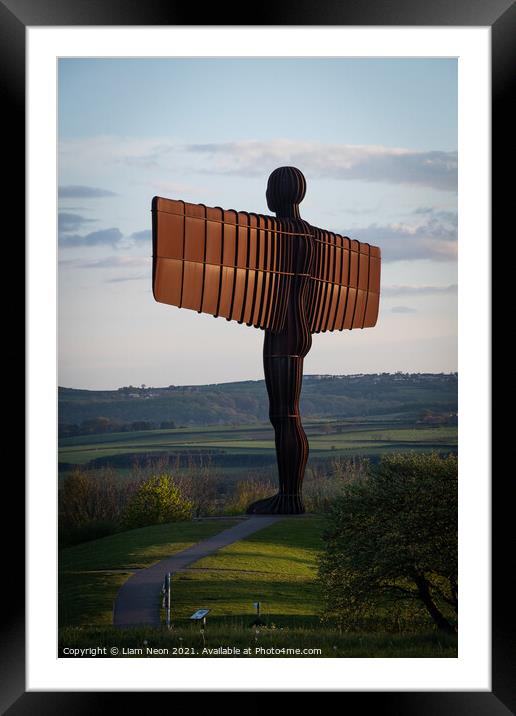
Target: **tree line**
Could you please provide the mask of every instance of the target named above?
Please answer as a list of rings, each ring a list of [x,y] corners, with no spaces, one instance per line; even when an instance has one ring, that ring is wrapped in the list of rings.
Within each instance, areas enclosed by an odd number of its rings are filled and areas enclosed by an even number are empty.
[[[158,422],[144,420],[128,421],[124,421],[113,419],[106,417],[97,417],[95,418],[87,419],[78,424],[62,423],[58,425],[58,435],[60,438],[96,434],[153,430],[158,429],[172,429],[176,428],[176,423],[172,420],[165,420]]]

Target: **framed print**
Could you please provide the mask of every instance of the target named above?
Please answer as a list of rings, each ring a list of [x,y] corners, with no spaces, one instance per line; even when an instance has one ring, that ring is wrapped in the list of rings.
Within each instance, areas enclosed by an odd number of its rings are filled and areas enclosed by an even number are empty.
[[[500,233],[511,202],[499,169],[509,135],[508,78],[514,66],[512,3],[455,4],[452,12],[417,3],[349,9],[326,6],[259,10],[253,19],[210,17],[191,25],[191,12],[151,2],[125,11],[110,3],[38,3],[3,0],[0,7],[6,130],[11,146],[26,147],[26,196],[24,205],[21,153],[11,165],[20,182],[10,182],[10,213],[27,218],[27,394],[26,571],[21,527],[5,565],[16,599],[3,627],[2,706],[9,713],[99,710],[122,692],[259,692],[337,691],[393,713],[507,713],[514,705],[508,638],[511,608],[500,579],[509,521],[490,518],[489,508],[505,503],[507,485],[490,479],[490,230]],[[253,372],[259,331],[284,331],[296,275],[310,276],[309,327],[317,348],[345,328],[366,328],[360,335],[373,335],[383,309],[393,342],[365,343],[348,372],[356,376],[385,375],[437,374],[458,376],[459,576],[462,594],[457,653],[360,652],[311,658],[238,658],[241,653],[220,652],[206,664],[180,654],[172,661],[136,650],[130,638],[106,636],[62,615],[78,613],[81,588],[93,604],[102,580],[114,587],[113,624],[123,627],[122,604],[127,584],[148,583],[154,559],[137,559],[105,565],[86,555],[88,539],[110,540],[109,518],[95,518],[95,534],[82,541],[76,524],[67,524],[71,564],[59,579],[71,581],[66,603],[57,601],[58,547],[63,535],[57,491],[77,460],[107,470],[106,456],[118,455],[120,475],[129,475],[135,434],[148,455],[157,456],[153,441],[173,435],[177,474],[188,476],[200,444],[195,420],[164,415],[151,426],[147,406],[161,395],[141,381],[162,385],[187,397],[183,388],[262,378]],[[227,591],[237,584],[210,555],[231,542],[217,542],[220,529],[242,529],[241,512],[212,512],[209,524],[184,476],[181,509],[198,512],[176,541],[184,550],[216,540],[197,572],[186,561],[172,591],[200,619],[191,625],[203,646],[217,622],[208,582],[201,582],[205,601],[192,604],[182,596],[208,570]],[[238,433],[241,411],[232,420],[233,437],[221,436],[220,427],[231,422],[212,390],[206,426],[215,425],[209,449],[211,463],[236,476],[236,448],[249,440],[248,427]],[[285,496],[272,501],[259,489],[248,499],[249,514],[306,513],[291,467],[286,468]],[[279,348],[264,353],[272,425],[281,480],[283,426],[273,407],[295,368],[266,367]],[[122,497],[116,475],[111,489],[126,503],[117,518],[130,529],[151,529],[139,518],[137,496],[158,485],[143,471]],[[444,441],[457,434],[455,409],[431,409],[414,416],[418,441],[428,427]],[[77,389],[118,393],[127,411],[101,417],[71,404],[82,399]],[[303,102],[319,102],[329,128],[344,124],[353,139],[346,143],[304,129]],[[300,215],[290,213],[271,173],[266,204],[254,201],[274,166],[300,167],[282,179],[302,203]],[[290,84],[282,117],[261,115],[261,129],[250,120],[252,102],[280,107],[279,76]],[[310,269],[288,252],[292,235],[307,237],[312,229],[317,250]],[[323,106],[345,73],[370,116],[342,100]],[[336,430],[318,428],[308,435],[334,463],[341,443]],[[271,555],[259,557],[260,540],[244,544],[244,555],[225,567],[234,574],[255,558],[258,573]],[[254,588],[254,642],[275,628]],[[170,142],[163,122],[144,135],[143,116],[173,115],[178,135]],[[87,419],[111,421],[101,440],[87,437]],[[19,479],[9,500],[22,526],[24,499]],[[330,184],[344,180],[350,192],[345,215]],[[282,586],[295,614],[295,583],[302,584],[301,572]],[[395,346],[403,343],[411,361],[396,368]],[[313,400],[323,388],[323,365],[310,357],[318,381]],[[404,144],[400,126],[410,113],[414,134]],[[440,313],[430,320],[426,296],[438,296]],[[396,427],[384,421],[371,439],[384,439]],[[170,619],[170,597],[164,582],[162,619]],[[162,79],[168,71],[175,71],[174,97]],[[321,187],[317,207],[308,192],[319,180]],[[114,439],[110,432],[131,449],[108,450]],[[428,363],[431,350],[442,350],[443,362]],[[270,475],[266,454],[257,484]],[[160,157],[179,170],[169,178]],[[85,566],[80,575],[73,563],[82,552]],[[190,339],[190,347],[174,355],[175,346]],[[458,359],[454,345],[456,314],[458,318]],[[75,488],[89,478],[79,469]],[[339,372],[328,349],[329,371]],[[286,417],[299,418],[297,402]],[[491,150],[494,187],[490,206]],[[416,237],[408,256],[406,236]],[[232,349],[234,365],[221,356]],[[405,274],[391,267],[406,261]],[[65,450],[56,453],[58,432]],[[455,263],[458,216],[458,272]],[[224,486],[213,501],[223,502]]]

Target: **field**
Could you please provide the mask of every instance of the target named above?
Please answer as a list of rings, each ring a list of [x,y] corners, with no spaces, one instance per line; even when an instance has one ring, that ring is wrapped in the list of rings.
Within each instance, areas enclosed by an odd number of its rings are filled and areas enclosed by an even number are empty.
[[[196,608],[210,608],[210,622],[224,620],[230,617],[249,623],[254,617],[253,602],[261,602],[261,617],[268,623],[284,626],[294,622],[299,626],[316,620],[321,607],[320,597],[315,581],[317,566],[317,556],[322,546],[321,535],[323,519],[310,516],[289,517],[234,544],[224,548],[214,555],[200,560],[186,572],[174,576],[172,586],[173,619],[180,621],[189,617]]]
[[[208,462],[213,470],[223,470],[227,476],[243,477],[251,470],[271,468],[275,465],[274,436],[269,423],[253,426],[213,426],[90,435],[62,438],[59,445],[59,462],[61,471],[75,465],[103,466],[108,465],[121,470],[130,469],[136,460],[142,462],[164,455],[186,468],[189,459]],[[386,452],[414,450],[451,452],[457,449],[457,425],[432,426],[422,425],[403,417],[393,416],[388,418],[384,416],[365,419],[330,421],[306,421],[305,427],[310,443],[310,462],[314,463],[340,457],[364,456],[374,458]]]

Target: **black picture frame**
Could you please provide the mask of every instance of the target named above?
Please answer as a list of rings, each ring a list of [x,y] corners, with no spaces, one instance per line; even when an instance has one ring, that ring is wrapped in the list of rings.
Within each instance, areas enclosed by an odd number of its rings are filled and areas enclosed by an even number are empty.
[[[502,230],[510,226],[509,217],[514,201],[512,183],[507,181],[503,170],[508,161],[509,141],[516,123],[510,88],[510,80],[516,66],[516,7],[513,0],[428,0],[379,0],[360,3],[340,0],[298,0],[294,2],[286,1],[253,6],[251,14],[236,8],[225,14],[217,4],[202,8],[203,25],[236,25],[489,26],[492,32],[492,235],[502,243]],[[25,123],[25,31],[28,26],[133,25],[198,25],[198,8],[192,5],[152,0],[126,2],[108,0],[0,0],[0,83],[3,109],[2,116],[4,148],[14,148],[13,160],[10,165],[7,205],[11,216],[24,217]],[[515,711],[516,653],[514,646],[514,609],[512,592],[505,585],[507,547],[512,533],[512,521],[502,518],[503,505],[512,503],[512,478],[493,480],[492,556],[493,576],[492,607],[492,691],[461,692],[340,692],[339,697],[343,708],[369,708],[382,713],[427,715],[437,714],[502,716]],[[149,693],[91,692],[25,692],[25,612],[23,600],[24,566],[24,486],[19,474],[9,484],[9,525],[3,520],[5,548],[3,558],[4,576],[8,574],[12,600],[9,608],[3,609],[0,669],[0,709],[11,716],[26,714],[92,714],[122,707],[122,701],[129,697],[131,706],[143,705]],[[10,335],[10,345],[23,344],[22,324],[13,313],[4,316],[4,335]],[[23,262],[23,245],[20,241],[17,249]],[[21,367],[23,360],[12,361]],[[15,231],[21,232],[19,220]],[[21,375],[17,385],[24,383]]]

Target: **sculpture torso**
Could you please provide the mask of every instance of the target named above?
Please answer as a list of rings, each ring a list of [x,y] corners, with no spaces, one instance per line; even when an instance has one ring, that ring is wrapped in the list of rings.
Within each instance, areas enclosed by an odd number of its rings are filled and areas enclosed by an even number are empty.
[[[250,505],[247,511],[252,514],[260,513],[297,514],[305,511],[302,499],[301,488],[308,455],[308,441],[302,426],[299,411],[299,400],[302,386],[303,360],[310,349],[312,341],[308,315],[307,295],[314,254],[314,247],[311,226],[300,218],[298,203],[303,199],[306,183],[300,171],[288,166],[275,171],[269,179],[267,194],[269,208],[276,211],[277,218],[282,220],[289,234],[291,284],[285,324],[280,333],[265,329],[263,357],[266,386],[269,397],[269,416],[274,429],[278,468],[279,490],[278,494]]]
[[[285,326],[281,332],[265,331],[265,340],[264,353],[297,356],[302,357],[306,356],[310,349],[312,341],[308,313],[308,296],[309,282],[314,256],[313,238],[306,235],[311,233],[311,226],[306,222],[300,219],[291,219],[289,223],[289,231],[299,231],[298,235],[289,237],[292,254],[292,269],[293,273]]]

